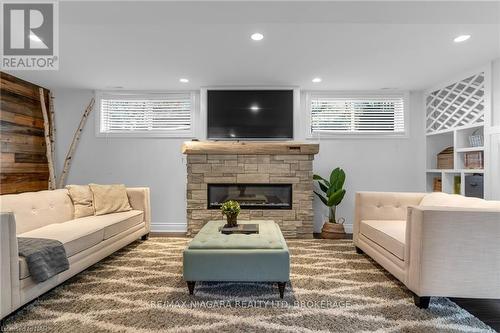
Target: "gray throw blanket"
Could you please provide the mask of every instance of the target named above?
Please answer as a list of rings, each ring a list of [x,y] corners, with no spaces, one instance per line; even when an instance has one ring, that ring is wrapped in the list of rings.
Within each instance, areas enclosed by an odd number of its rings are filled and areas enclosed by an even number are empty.
[[[69,267],[69,263],[67,259],[65,250],[62,243],[56,240],[48,239],[18,237],[18,251],[20,256],[24,257],[27,263],[28,269],[33,280],[39,283],[44,281],[55,275],[68,269]]]

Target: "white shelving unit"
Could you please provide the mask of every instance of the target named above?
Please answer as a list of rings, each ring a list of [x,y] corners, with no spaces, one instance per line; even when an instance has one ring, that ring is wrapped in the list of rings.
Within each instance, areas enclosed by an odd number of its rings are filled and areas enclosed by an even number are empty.
[[[484,134],[488,126],[490,108],[489,103],[489,90],[490,85],[488,69],[484,69],[467,75],[464,79],[452,81],[440,87],[427,91],[425,98],[427,115],[426,120],[426,191],[432,192],[435,177],[441,178],[442,192],[460,194],[465,195],[465,177],[469,175],[483,175],[483,184],[487,187],[487,166],[484,158],[488,148],[488,136]],[[449,147],[453,147],[453,169],[437,169],[437,157],[439,153]],[[482,152],[484,168],[478,169],[467,169],[465,165],[465,155],[472,152]],[[482,145],[475,147],[471,146],[469,138],[472,135],[481,135],[483,139]],[[487,190],[484,189],[483,198]]]

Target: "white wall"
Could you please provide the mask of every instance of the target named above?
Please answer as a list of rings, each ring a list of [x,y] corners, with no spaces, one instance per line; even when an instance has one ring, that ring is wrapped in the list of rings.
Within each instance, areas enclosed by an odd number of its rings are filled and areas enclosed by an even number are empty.
[[[490,141],[489,146],[490,154],[489,159],[490,163],[490,180],[491,182],[489,199],[500,200],[500,57],[492,62],[492,104],[491,127],[489,130],[490,135],[489,139]]]
[[[409,100],[410,124],[409,138],[365,139],[324,139],[320,141],[320,152],[316,157],[314,163],[314,172],[327,178],[332,169],[338,166],[344,169],[347,177],[345,187],[347,191],[345,198],[338,208],[336,217],[344,217],[346,221],[346,230],[351,233],[354,214],[354,199],[356,191],[401,191],[416,192],[425,191],[425,144],[423,96],[421,92],[411,92]],[[319,199],[315,198],[315,231],[319,232],[327,215],[327,211]]]
[[[500,125],[500,58],[493,60],[492,63],[492,114],[491,125],[495,127]]]
[[[186,222],[186,172],[181,151],[182,139],[142,138],[104,138],[95,136],[94,112],[90,115],[75,154],[68,178],[67,184],[86,184],[91,182],[107,184],[112,183],[123,183],[129,186],[147,186],[151,188],[152,223],[161,225],[153,225],[152,229],[156,231],[173,231],[184,230]],[[56,158],[59,175],[67,151],[84,109],[92,97],[94,92],[87,90],[55,90],[56,138]]]
[[[82,134],[81,140],[76,152],[67,183],[85,184],[90,182],[103,183],[124,183],[128,186],[149,186],[151,191],[153,231],[182,231],[186,223],[185,200],[186,172],[181,151],[182,139],[150,138],[104,138],[95,136],[94,113],[92,113]],[[346,224],[352,224],[354,205],[354,192],[363,190],[384,191],[423,191],[425,186],[424,172],[425,166],[423,97],[421,93],[410,93],[410,137],[401,139],[353,139],[321,140],[320,151],[314,162],[314,172],[327,176],[333,167],[340,166],[347,172],[346,190],[347,194],[338,211],[338,216],[346,217]],[[91,90],[55,90],[56,136],[56,148],[58,173],[60,172],[65,155],[83,111],[93,95]],[[320,231],[322,224],[324,208],[316,198],[315,203],[315,230]]]

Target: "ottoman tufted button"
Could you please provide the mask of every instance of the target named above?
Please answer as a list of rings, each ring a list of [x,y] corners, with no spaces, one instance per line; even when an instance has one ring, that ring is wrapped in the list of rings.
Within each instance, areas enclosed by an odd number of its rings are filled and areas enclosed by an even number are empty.
[[[381,205],[383,204],[380,203],[376,204],[377,209],[378,208],[381,208],[383,206]]]

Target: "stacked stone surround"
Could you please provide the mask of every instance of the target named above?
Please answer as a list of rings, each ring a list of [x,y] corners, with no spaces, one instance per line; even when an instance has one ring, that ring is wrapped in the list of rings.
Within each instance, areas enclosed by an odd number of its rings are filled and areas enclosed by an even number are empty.
[[[188,236],[194,236],[204,225],[209,220],[222,220],[220,210],[208,209],[207,194],[207,184],[225,183],[292,184],[292,210],[279,209],[253,210],[242,209],[238,219],[243,220],[257,219],[262,220],[273,220],[278,223],[283,233],[286,238],[313,238],[313,188],[312,171],[314,154],[233,154],[202,154],[187,154],[187,230]]]

